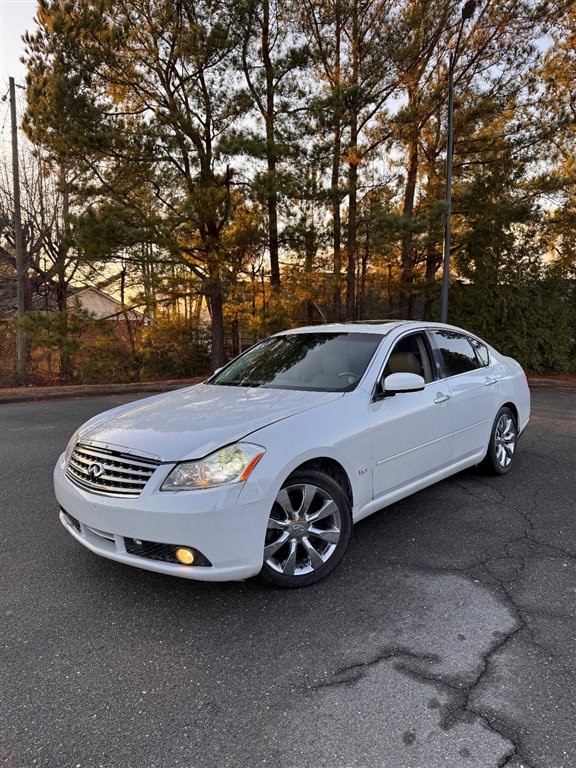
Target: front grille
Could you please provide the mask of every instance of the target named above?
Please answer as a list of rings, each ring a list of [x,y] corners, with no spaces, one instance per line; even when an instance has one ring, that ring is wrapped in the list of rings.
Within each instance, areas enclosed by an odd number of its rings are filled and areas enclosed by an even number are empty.
[[[73,450],[66,467],[66,474],[69,480],[81,488],[103,495],[134,498],[139,496],[141,492],[160,462],[156,460],[139,456],[135,456],[106,448],[102,448],[78,443]]]

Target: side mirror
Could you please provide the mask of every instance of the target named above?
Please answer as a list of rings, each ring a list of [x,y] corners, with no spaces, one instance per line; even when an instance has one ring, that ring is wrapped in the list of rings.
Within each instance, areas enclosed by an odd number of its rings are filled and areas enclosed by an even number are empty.
[[[425,381],[423,377],[414,373],[401,372],[388,375],[384,380],[384,392],[385,396],[394,395],[398,393],[405,393],[421,391],[425,388]]]

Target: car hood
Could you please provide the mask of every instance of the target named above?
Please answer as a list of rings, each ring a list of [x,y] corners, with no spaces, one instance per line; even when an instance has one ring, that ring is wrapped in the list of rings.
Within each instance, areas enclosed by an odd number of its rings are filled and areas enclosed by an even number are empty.
[[[177,461],[200,458],[225,445],[232,443],[269,424],[342,397],[342,393],[297,391],[262,388],[245,388],[200,384],[195,386],[121,406],[93,418],[79,430],[78,439],[123,448],[131,452],[154,456],[163,461]]]

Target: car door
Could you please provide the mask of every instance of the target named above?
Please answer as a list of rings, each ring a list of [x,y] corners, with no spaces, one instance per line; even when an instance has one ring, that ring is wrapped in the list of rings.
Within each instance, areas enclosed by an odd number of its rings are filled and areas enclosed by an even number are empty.
[[[411,484],[445,467],[450,463],[452,454],[452,421],[450,392],[437,377],[434,359],[425,332],[409,333],[397,340],[386,357],[380,375],[381,382],[389,373],[408,372],[422,375],[426,383],[422,391],[398,393],[392,396],[377,390],[370,405],[373,487],[373,498],[377,499]]]
[[[477,455],[479,456],[486,451],[494,418],[498,409],[499,381],[491,367],[487,348],[476,340],[462,333],[448,329],[432,329],[430,333],[445,373],[445,385],[450,388],[454,425],[454,434],[453,449],[455,462]]]

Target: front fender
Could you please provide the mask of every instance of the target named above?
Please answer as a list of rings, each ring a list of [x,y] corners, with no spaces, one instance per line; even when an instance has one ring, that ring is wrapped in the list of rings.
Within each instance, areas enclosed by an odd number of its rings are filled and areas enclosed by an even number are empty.
[[[371,445],[368,424],[368,398],[364,395],[353,397],[355,392],[339,401],[327,404],[311,412],[297,415],[254,432],[246,440],[266,447],[266,453],[252,473],[242,489],[239,501],[243,504],[259,501],[264,498],[273,500],[289,475],[302,465],[310,461],[324,458],[333,460],[342,466],[348,477],[352,490],[354,509],[371,499]],[[316,435],[323,439],[315,441]]]

